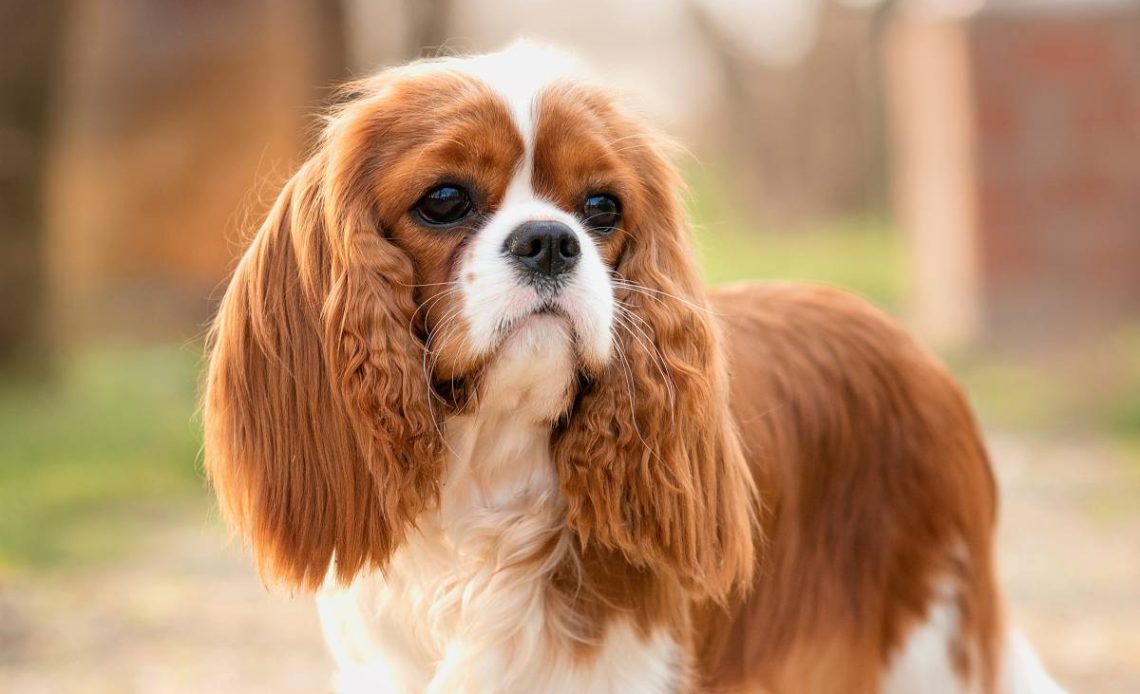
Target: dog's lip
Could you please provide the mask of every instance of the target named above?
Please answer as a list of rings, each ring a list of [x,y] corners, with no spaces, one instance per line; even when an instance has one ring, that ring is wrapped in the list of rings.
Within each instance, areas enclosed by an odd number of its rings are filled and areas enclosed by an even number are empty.
[[[548,304],[544,304],[535,308],[528,312],[517,317],[502,333],[502,338],[506,339],[530,323],[537,320],[560,320],[572,326],[572,322],[567,312],[560,307]]]
[[[533,311],[530,315],[523,317],[525,318],[529,318],[533,316],[548,315],[568,319],[569,317],[563,308],[548,301]]]
[[[564,308],[551,301],[545,301],[518,315],[501,329],[501,336],[505,337],[515,332],[523,325],[535,319],[543,317],[550,317],[564,320],[570,323],[571,317]]]

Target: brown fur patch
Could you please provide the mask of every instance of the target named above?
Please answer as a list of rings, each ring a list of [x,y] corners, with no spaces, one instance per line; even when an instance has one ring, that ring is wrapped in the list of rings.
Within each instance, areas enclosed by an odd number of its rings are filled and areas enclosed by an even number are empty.
[[[758,682],[776,692],[877,692],[881,672],[912,626],[924,618],[937,581],[950,581],[957,592],[962,645],[956,658],[960,672],[977,678],[989,692],[994,685],[999,617],[992,553],[996,495],[986,455],[972,415],[957,386],[943,368],[909,336],[865,302],[833,289],[798,285],[750,285],[713,293],[713,304],[723,317],[733,376],[733,407],[752,469],[765,502],[762,521],[767,541],[750,596],[730,611],[706,610],[697,642],[706,685],[721,690]]]

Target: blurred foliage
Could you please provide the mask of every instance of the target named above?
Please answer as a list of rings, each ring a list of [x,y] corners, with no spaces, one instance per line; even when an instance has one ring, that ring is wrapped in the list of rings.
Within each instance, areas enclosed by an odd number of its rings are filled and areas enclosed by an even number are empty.
[[[1114,432],[1134,440],[1140,445],[1140,327],[1120,339],[1123,343],[1122,351],[1131,357],[1122,365],[1122,377],[1117,386],[1119,392],[1116,404],[1107,415],[1106,419]]]
[[[0,388],[0,441],[4,441],[0,464],[0,567],[85,562],[116,552],[129,544],[131,536],[151,520],[183,509],[196,498],[204,498],[204,486],[197,461],[200,437],[194,412],[198,357],[193,349],[157,348],[102,348],[62,358],[59,375],[50,386],[11,382]]]
[[[1140,332],[1125,326],[1115,335],[1101,338],[1092,343],[1082,343],[1054,353],[1016,355],[991,353],[981,350],[947,356],[948,363],[965,385],[982,421],[988,425],[1057,436],[1077,435],[1091,433],[1110,437],[1127,449],[1140,453]],[[1128,455],[1129,459],[1140,461],[1140,455]]]
[[[695,227],[694,234],[706,280],[713,285],[745,280],[803,280],[844,287],[870,299],[890,312],[898,313],[906,288],[906,266],[904,248],[897,231],[883,215],[876,215],[819,223],[798,228],[773,230],[743,218],[735,211],[745,207],[730,198],[730,190],[719,184],[721,178],[703,169],[690,172],[687,178],[691,183],[689,211]]]

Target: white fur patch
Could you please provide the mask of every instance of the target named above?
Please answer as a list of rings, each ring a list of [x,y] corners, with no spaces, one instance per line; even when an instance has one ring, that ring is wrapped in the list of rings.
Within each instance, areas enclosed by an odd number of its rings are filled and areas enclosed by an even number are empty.
[[[525,41],[518,41],[501,51],[469,57],[444,60],[444,64],[479,79],[500,94],[509,106],[517,128],[529,147],[534,141],[534,99],[545,89],[558,80],[569,77],[581,78],[584,73],[584,66],[571,55],[550,47]]]
[[[492,352],[520,320],[550,301],[568,317],[583,358],[596,367],[606,364],[611,355],[615,304],[609,273],[591,236],[576,217],[537,195],[532,184],[537,100],[542,91],[558,80],[581,71],[575,59],[551,49],[520,41],[500,52],[467,58],[443,60],[435,64],[477,78],[502,95],[526,149],[498,210],[479,231],[463,259],[458,275],[464,297],[463,314],[467,322],[469,343],[477,356]],[[531,284],[521,281],[513,263],[504,250],[504,241],[521,224],[532,221],[553,221],[565,224],[576,235],[581,251],[580,259],[556,297],[542,297]]]
[[[338,691],[347,694],[362,692],[629,692],[673,691],[684,673],[684,659],[673,639],[662,630],[643,640],[626,622],[614,622],[592,656],[574,656],[579,643],[576,615],[550,606],[551,574],[565,562],[576,542],[565,524],[565,508],[550,455],[550,407],[564,398],[573,376],[569,330],[562,319],[537,315],[508,337],[486,375],[478,413],[454,417],[444,424],[449,453],[439,510],[420,519],[415,532],[393,557],[385,573],[361,575],[346,590],[328,586],[317,598],[326,638],[339,666]]]
[[[1064,690],[1048,675],[1029,642],[1019,630],[1011,629],[1007,634],[1004,653],[1001,691],[1005,694],[1064,694]]]
[[[882,692],[886,694],[912,694],[918,692],[926,694],[957,694],[978,691],[974,683],[963,682],[953,666],[952,649],[959,640],[959,616],[955,598],[956,587],[947,581],[936,593],[927,610],[925,620],[910,631],[902,647],[892,660],[883,681]]]
[[[925,620],[913,628],[902,647],[892,660],[883,681],[882,692],[886,694],[957,694],[981,691],[980,683],[963,681],[954,668],[951,655],[954,644],[960,640],[958,610],[956,606],[956,589],[951,582],[945,582],[940,588],[929,606]],[[998,691],[1004,694],[1063,694],[1063,690],[1046,673],[1029,644],[1019,632],[1011,630],[1007,635],[1003,650]]]

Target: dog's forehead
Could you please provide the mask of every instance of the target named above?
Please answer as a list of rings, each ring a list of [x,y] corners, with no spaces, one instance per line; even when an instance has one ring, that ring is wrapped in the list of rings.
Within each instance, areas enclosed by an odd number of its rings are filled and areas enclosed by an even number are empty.
[[[572,56],[550,48],[527,43],[518,43],[500,52],[481,55],[457,61],[456,69],[483,82],[501,96],[506,103],[525,141],[530,142],[533,138],[536,105],[542,92],[559,81],[580,78],[583,69]]]
[[[429,77],[442,74],[460,75],[473,80],[500,100],[507,108],[516,127],[524,142],[533,143],[537,105],[542,94],[551,86],[565,81],[582,82],[587,72],[574,56],[547,46],[521,41],[497,52],[459,57],[450,57],[423,61],[406,66],[399,71],[405,77]]]
[[[393,71],[391,83],[404,97],[396,103],[391,135],[398,135],[408,128],[416,134],[414,138],[399,138],[408,145],[404,150],[416,154],[411,160],[421,173],[450,168],[454,176],[492,192],[492,198],[503,202],[540,200],[566,210],[577,210],[587,189],[608,189],[612,193],[631,195],[632,164],[613,147],[615,141],[630,139],[635,129],[609,91],[572,56],[548,47],[519,42],[497,53],[419,61]],[[497,183],[504,170],[510,175],[505,191]],[[421,156],[426,150],[435,156]]]

